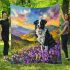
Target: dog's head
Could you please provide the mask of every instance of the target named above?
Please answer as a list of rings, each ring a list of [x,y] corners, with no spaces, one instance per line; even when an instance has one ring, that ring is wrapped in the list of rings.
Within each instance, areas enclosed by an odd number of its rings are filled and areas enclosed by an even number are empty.
[[[45,28],[45,24],[48,22],[45,20],[39,20],[41,21],[37,20],[35,22],[34,21],[35,29],[39,28],[40,29],[44,29]]]

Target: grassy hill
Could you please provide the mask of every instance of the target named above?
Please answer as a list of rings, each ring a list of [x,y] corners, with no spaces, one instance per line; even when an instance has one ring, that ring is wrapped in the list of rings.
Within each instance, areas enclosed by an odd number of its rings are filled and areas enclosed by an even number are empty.
[[[29,41],[36,41],[37,40],[35,34],[36,33],[31,33],[33,32],[25,34],[21,34],[18,36],[22,39],[25,39]]]
[[[36,45],[36,43],[35,39],[33,39],[34,37],[35,36],[32,37],[32,34],[25,34],[27,35],[24,34],[20,36],[18,36],[12,35],[12,42],[11,40],[12,46],[11,44],[12,47],[11,48],[13,53],[19,51],[23,48],[28,48],[32,47]],[[32,38],[33,40],[29,39]],[[31,36],[31,37],[30,38],[30,36]],[[17,50],[16,51],[16,49],[17,49]]]

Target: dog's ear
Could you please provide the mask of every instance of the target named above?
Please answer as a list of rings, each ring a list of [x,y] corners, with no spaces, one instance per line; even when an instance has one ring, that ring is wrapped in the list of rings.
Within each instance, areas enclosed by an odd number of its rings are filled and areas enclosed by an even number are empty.
[[[48,22],[45,20],[43,20],[43,23],[46,24]]]
[[[46,24],[48,22],[45,20],[41,20],[43,24]]]
[[[37,25],[38,24],[38,20],[36,20],[35,22],[34,20],[34,25]]]

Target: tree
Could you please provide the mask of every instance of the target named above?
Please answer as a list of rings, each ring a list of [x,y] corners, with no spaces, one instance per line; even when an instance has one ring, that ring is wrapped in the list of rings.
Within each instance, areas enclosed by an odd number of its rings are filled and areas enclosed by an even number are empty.
[[[69,0],[63,0],[62,7],[63,14],[65,14],[69,12]]]
[[[9,14],[10,12],[10,5],[9,0],[1,0],[1,9],[7,11],[8,11]]]

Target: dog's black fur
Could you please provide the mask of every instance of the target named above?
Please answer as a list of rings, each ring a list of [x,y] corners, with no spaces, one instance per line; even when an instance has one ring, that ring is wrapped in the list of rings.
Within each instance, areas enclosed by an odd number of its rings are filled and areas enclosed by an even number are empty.
[[[52,36],[49,32],[47,28],[45,35],[45,37],[44,46],[48,46],[48,50],[51,50],[49,49],[53,47],[57,44],[56,43]]]
[[[56,43],[52,36],[49,32],[48,29],[46,29],[45,36],[44,46],[48,46],[48,50],[51,50],[49,49],[53,47],[57,44]],[[45,20],[41,20],[40,24],[40,28],[44,30],[45,28],[45,24],[48,22]],[[38,21],[40,20],[36,20],[34,23],[35,27],[35,31],[37,29]]]

